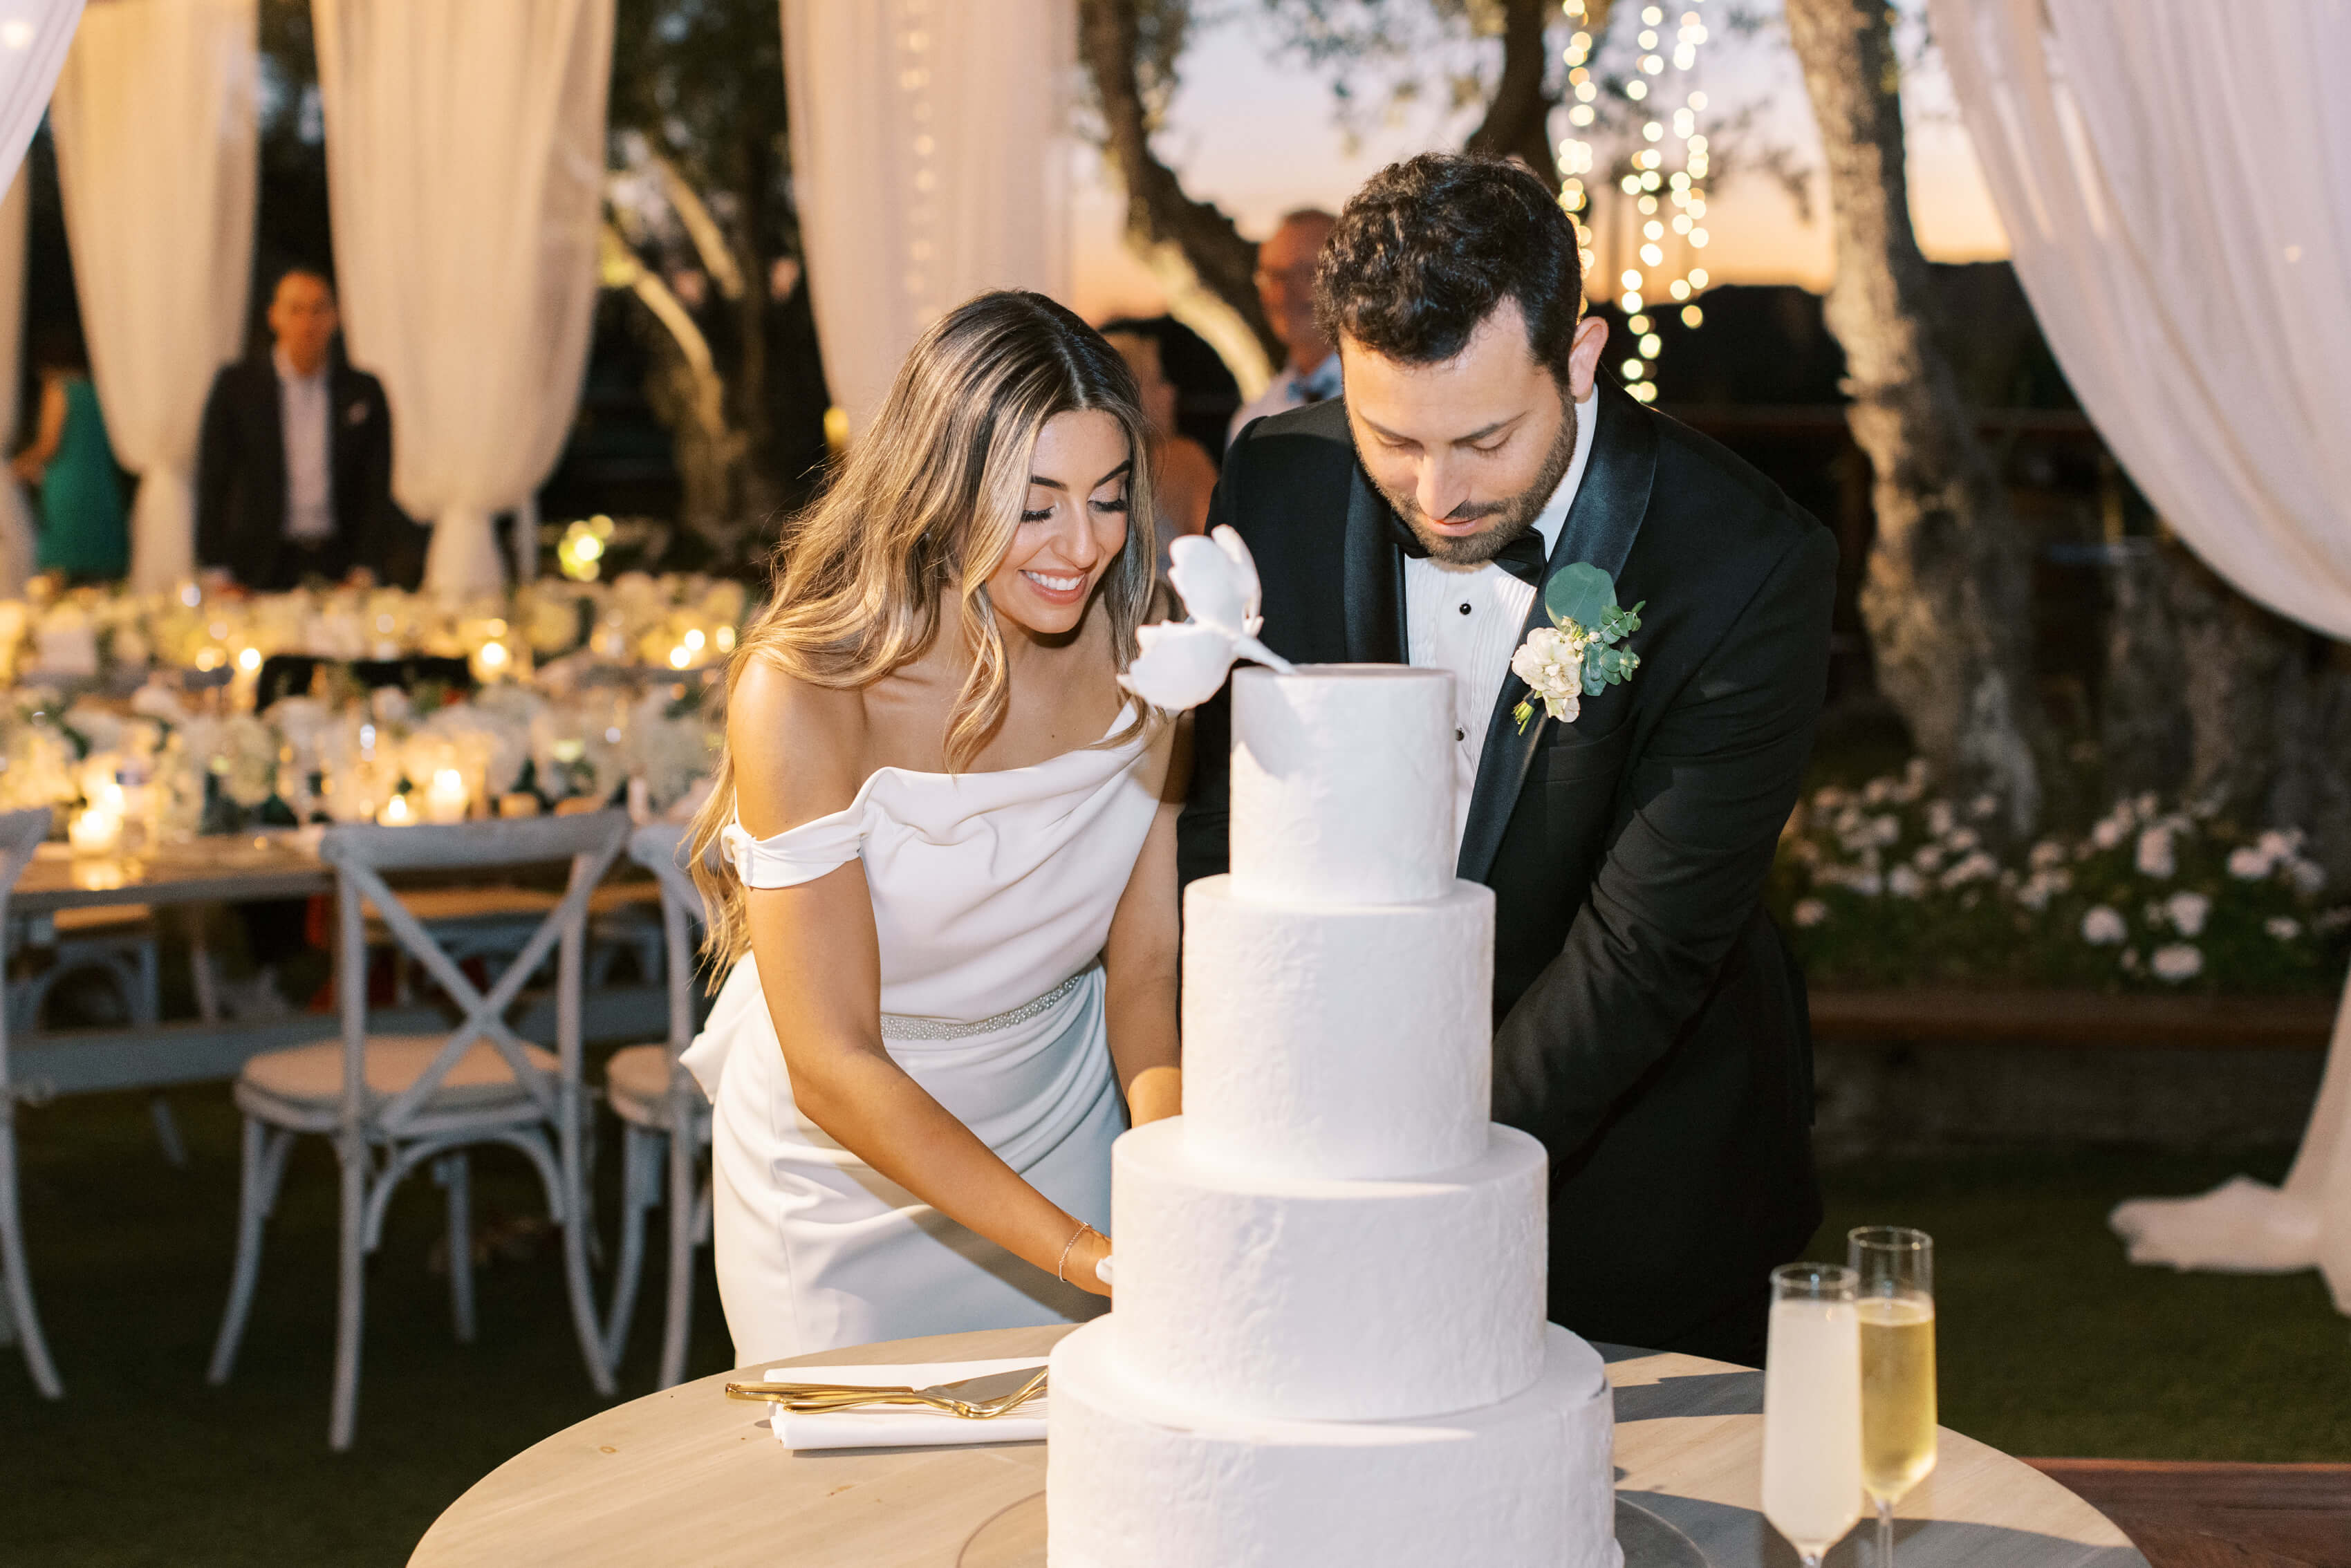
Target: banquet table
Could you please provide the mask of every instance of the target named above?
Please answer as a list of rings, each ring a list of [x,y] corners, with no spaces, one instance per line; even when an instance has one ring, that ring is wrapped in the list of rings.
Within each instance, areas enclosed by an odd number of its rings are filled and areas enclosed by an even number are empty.
[[[133,904],[150,907],[307,897],[333,891],[333,870],[317,854],[318,830],[284,829],[169,841],[117,854],[78,855],[60,843],[43,844],[7,898],[11,916],[50,915],[71,908]],[[253,1054],[308,1043],[333,1034],[338,1024],[331,1016],[299,1012],[277,1019],[174,1019],[152,1028],[108,1028],[27,1032],[8,1040],[9,1076],[27,1099],[135,1088],[158,1088],[232,1078]],[[665,988],[643,985],[599,994],[586,1019],[590,1041],[658,1037],[667,1026]],[[476,909],[412,907],[423,918],[551,908],[556,895],[501,887],[451,890],[482,904]],[[433,1032],[446,1026],[438,1009],[413,1007],[372,1009],[371,1026],[387,1032]],[[658,884],[642,880],[600,886],[591,912],[632,903],[658,906]],[[531,1040],[552,1039],[552,1009],[543,1004],[517,1019],[517,1031]]]
[[[758,1407],[723,1396],[726,1380],[761,1375],[769,1364],[895,1364],[1044,1354],[1067,1329],[1041,1327],[907,1340],[744,1368],[687,1383],[606,1410],[525,1450],[470,1489],[438,1519],[410,1557],[410,1568],[486,1568],[495,1565],[787,1564],[795,1568],[1029,1568],[1044,1563],[1044,1443],[790,1453],[775,1439]],[[1796,1558],[1759,1513],[1761,1373],[1685,1355],[1603,1346],[1616,1402],[1617,1533],[1629,1568],[1793,1568]],[[1896,1518],[1900,1568],[2147,1568],[2116,1526],[2063,1486],[1991,1448],[1944,1430],[1937,1470],[1905,1500]],[[1829,1555],[1833,1568],[1860,1568],[1867,1529],[1857,1530]]]

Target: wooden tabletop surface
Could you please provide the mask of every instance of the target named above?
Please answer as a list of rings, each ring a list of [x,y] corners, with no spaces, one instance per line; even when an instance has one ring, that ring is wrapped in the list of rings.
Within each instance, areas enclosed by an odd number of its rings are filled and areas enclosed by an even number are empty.
[[[791,1454],[775,1439],[757,1408],[723,1397],[725,1380],[762,1374],[765,1363],[623,1403],[533,1446],[481,1480],[442,1514],[411,1557],[411,1568],[498,1568],[558,1562],[572,1568],[679,1563],[832,1568],[1030,1568],[1043,1563],[1045,1444]],[[1629,1568],[1790,1568],[1797,1560],[1759,1513],[1761,1374],[1683,1355],[1613,1351],[1609,1371],[1617,1403],[1618,1534]],[[2120,1530],[2061,1485],[1990,1448],[1946,1430],[1937,1470],[1904,1501],[1897,1527],[1899,1568],[2147,1568]],[[887,1364],[1044,1354],[1066,1328],[955,1334],[831,1352],[801,1363]],[[1858,1530],[1829,1556],[1831,1568],[1861,1568]]]
[[[298,897],[332,889],[332,872],[315,853],[315,836],[280,831],[214,835],[163,841],[129,852],[102,855],[77,855],[62,843],[44,844],[27,865],[9,898],[11,913],[37,914],[72,906],[116,904],[158,904]]]

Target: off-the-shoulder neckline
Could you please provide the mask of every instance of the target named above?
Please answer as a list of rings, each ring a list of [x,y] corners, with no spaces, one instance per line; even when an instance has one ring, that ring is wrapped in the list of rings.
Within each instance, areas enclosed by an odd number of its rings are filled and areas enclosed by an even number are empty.
[[[1032,763],[1013,768],[964,771],[958,774],[888,766],[878,768],[869,774],[849,803],[834,811],[813,818],[763,839],[752,839],[737,816],[730,827],[755,844],[767,844],[850,815],[862,810],[877,781],[888,774],[914,779],[985,779],[1019,777],[1059,765],[1071,758],[1102,750],[1102,742],[1111,738],[1136,706],[1132,698],[1124,701],[1101,737],[1086,746],[1071,748]]]

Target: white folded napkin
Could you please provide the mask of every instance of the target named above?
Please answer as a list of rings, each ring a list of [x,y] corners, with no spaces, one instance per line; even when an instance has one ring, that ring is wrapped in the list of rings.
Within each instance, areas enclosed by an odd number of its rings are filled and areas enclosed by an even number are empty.
[[[831,1412],[796,1413],[773,1406],[769,1423],[778,1439],[792,1450],[946,1445],[978,1445],[1044,1440],[1049,1395],[1033,1399],[1008,1415],[987,1420],[966,1419],[918,1406],[881,1406]],[[808,1365],[770,1368],[764,1373],[766,1381],[838,1384],[857,1386],[920,1388],[1038,1364],[1042,1357],[1033,1356],[925,1364]]]

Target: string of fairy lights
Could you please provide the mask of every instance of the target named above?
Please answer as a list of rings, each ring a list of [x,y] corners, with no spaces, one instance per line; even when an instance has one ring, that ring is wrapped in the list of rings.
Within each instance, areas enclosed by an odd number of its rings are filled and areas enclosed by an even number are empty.
[[[1591,277],[1599,263],[1599,242],[1591,225],[1596,198],[1613,185],[1630,210],[1616,213],[1619,235],[1637,224],[1638,249],[1609,259],[1626,263],[1617,274],[1618,298],[1635,350],[1618,368],[1630,393],[1646,403],[1656,399],[1656,363],[1664,347],[1655,315],[1678,305],[1682,325],[1695,329],[1705,319],[1698,299],[1710,279],[1697,257],[1708,245],[1706,183],[1710,169],[1708,138],[1699,127],[1708,95],[1697,86],[1699,52],[1709,35],[1701,12],[1708,0],[1678,0],[1680,15],[1668,38],[1666,6],[1648,3],[1640,9],[1635,67],[1619,89],[1639,121],[1639,145],[1610,156],[1605,174],[1597,172],[1604,149],[1582,136],[1572,136],[1558,146],[1563,205],[1574,220],[1584,273]],[[1591,66],[1598,43],[1589,29],[1588,0],[1562,0],[1566,17],[1576,28],[1566,45],[1570,126],[1596,137],[1604,84]]]

